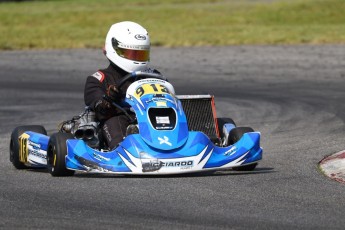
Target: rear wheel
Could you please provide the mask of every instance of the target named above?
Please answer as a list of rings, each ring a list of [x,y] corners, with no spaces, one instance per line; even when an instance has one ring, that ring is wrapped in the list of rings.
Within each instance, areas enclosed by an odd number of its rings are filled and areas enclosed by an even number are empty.
[[[67,154],[67,146],[66,141],[69,139],[73,139],[74,137],[72,134],[68,133],[56,133],[51,136],[48,144],[47,157],[47,165],[49,173],[53,176],[72,176],[75,172],[66,168],[65,158]]]
[[[229,138],[228,141],[229,144],[233,144],[240,140],[245,133],[254,132],[254,130],[250,127],[237,127],[232,130],[231,131],[228,138]],[[251,164],[242,166],[234,167],[233,170],[238,171],[251,171],[255,169],[257,165],[257,163],[255,163]]]
[[[10,160],[15,168],[18,169],[24,169],[28,167],[21,161],[20,160],[20,147],[19,138],[24,132],[29,131],[30,131],[42,134],[47,135],[47,133],[44,127],[39,125],[30,125],[26,126],[22,126],[16,127],[13,131],[11,135],[10,146],[9,145],[10,155]]]

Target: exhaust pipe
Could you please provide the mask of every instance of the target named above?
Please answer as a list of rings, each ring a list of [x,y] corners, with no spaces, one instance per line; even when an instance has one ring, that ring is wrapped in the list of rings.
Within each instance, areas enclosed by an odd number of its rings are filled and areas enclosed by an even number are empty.
[[[91,128],[87,128],[89,129],[85,129],[84,132],[84,138],[88,140],[91,140],[95,135],[95,130]]]
[[[81,126],[83,127],[79,127],[74,133],[74,134],[77,139],[86,140],[90,140],[94,138],[95,136],[95,128],[91,126]]]
[[[83,139],[84,135],[84,130],[83,129],[80,129],[76,130],[74,134],[77,139]]]

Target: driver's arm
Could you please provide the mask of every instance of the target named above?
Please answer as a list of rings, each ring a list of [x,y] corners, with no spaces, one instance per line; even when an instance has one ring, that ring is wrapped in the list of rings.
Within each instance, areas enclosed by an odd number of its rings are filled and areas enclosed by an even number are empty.
[[[84,100],[86,105],[88,106],[95,112],[96,116],[99,121],[104,121],[117,114],[118,110],[111,105],[110,103],[103,99],[103,96],[107,94],[107,90],[105,88],[104,84],[98,79],[93,76],[89,76],[86,81],[84,92]]]
[[[95,111],[95,105],[96,105],[98,101],[102,100],[103,94],[104,96],[106,92],[104,88],[103,89],[103,85],[99,80],[92,76],[89,76],[86,81],[85,85],[84,94],[84,98],[85,104]]]

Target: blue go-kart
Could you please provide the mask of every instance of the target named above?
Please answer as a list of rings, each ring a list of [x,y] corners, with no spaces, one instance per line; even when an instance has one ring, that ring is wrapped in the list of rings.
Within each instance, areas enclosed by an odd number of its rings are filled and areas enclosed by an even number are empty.
[[[162,76],[152,73],[135,72],[125,76],[119,85],[119,87],[130,80],[131,83],[126,92],[126,100],[119,104],[112,102],[114,109],[120,110],[127,115],[130,122],[125,139],[114,149],[109,149],[106,145],[99,129],[101,125],[95,117],[94,112],[87,108],[83,113],[61,124],[58,132],[48,136],[44,127],[37,125],[22,126],[15,128],[11,135],[10,148],[10,160],[16,169],[31,168],[47,168],[52,176],[72,176],[76,171],[94,173],[130,174],[143,175],[177,174],[208,171],[215,171],[227,169],[242,170],[254,170],[258,163],[262,158],[262,149],[260,145],[260,134],[249,127],[237,127],[231,118],[217,118],[215,108],[213,95],[184,95],[176,96],[173,86]]]

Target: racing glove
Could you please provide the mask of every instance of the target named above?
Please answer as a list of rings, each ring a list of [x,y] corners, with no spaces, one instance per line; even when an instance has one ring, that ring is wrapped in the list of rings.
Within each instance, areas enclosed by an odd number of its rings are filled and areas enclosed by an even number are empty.
[[[101,99],[97,101],[94,108],[95,114],[97,118],[99,121],[103,121],[106,120],[115,115],[115,112],[110,103],[104,99]]]
[[[107,90],[107,94],[109,98],[115,102],[119,102],[121,99],[121,94],[119,90],[117,89],[116,85],[110,85]]]

